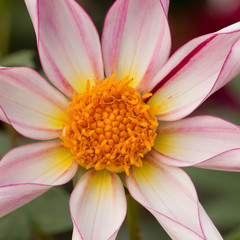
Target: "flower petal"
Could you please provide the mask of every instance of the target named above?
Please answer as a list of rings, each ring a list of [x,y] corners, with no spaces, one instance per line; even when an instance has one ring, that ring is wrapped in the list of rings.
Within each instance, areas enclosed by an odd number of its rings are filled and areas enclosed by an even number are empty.
[[[206,220],[199,215],[199,204],[197,195],[193,184],[187,174],[181,169],[164,165],[155,160],[151,157],[147,157],[144,162],[142,168],[133,167],[130,172],[129,176],[126,180],[129,191],[132,196],[152,213],[163,227],[168,233],[172,239],[178,240],[193,239],[195,240],[200,239],[214,239],[215,240],[222,239],[218,233],[212,238],[211,238],[207,235],[211,233],[211,237],[213,231],[206,231],[202,226],[202,222]],[[210,221],[208,218],[208,224]]]
[[[170,0],[160,0],[160,1],[162,5],[166,15],[168,15],[169,6],[170,2]]]
[[[0,217],[21,206],[44,192],[53,186],[63,184],[69,181],[73,177],[79,165],[71,160],[72,157],[68,150],[61,146],[60,141],[47,141],[27,145],[16,148],[10,151],[4,156],[0,162]]]
[[[87,79],[94,83],[94,79],[103,79],[103,68],[101,50],[99,37],[94,25],[89,17],[76,1],[70,0],[55,1],[43,0],[24,0],[27,6],[35,29],[38,41],[38,47],[42,65],[45,72],[51,81],[62,91],[71,98],[73,89],[79,93],[84,91],[86,89]]]
[[[218,32],[199,37],[189,42],[177,51],[169,60],[154,78],[148,90],[154,94],[147,103],[152,107],[161,107],[155,112],[159,120],[176,120],[184,117],[189,114],[203,102],[208,97],[214,92],[230,81],[235,76],[240,72],[240,39],[240,22],[235,24]]]
[[[194,164],[193,166],[198,167],[212,169],[216,169],[228,171],[240,171],[240,148],[236,149],[233,149],[222,153],[218,155],[206,160],[199,163]]]
[[[200,217],[202,221],[201,220],[201,225],[203,229],[203,230],[208,238],[209,239],[222,239],[221,235],[220,234],[211,220],[205,211],[200,203],[199,204],[199,211]]]
[[[105,20],[102,38],[102,43],[104,62],[106,74],[108,77],[115,73],[118,80],[128,76],[134,80],[130,84],[140,91],[144,90],[149,82],[157,72],[161,66],[165,63],[170,53],[171,41],[170,33],[167,19],[161,4],[159,0],[117,0],[110,9]]]
[[[75,240],[79,239],[98,240],[114,239],[125,217],[126,213],[126,202],[124,190],[120,179],[117,174],[106,171],[95,171],[93,170],[88,172],[80,179],[71,196],[70,203],[70,208],[74,225],[73,239]]]
[[[212,169],[214,166],[218,169],[234,170],[236,168],[240,168],[239,150],[232,155],[229,151],[238,148],[240,149],[240,128],[226,121],[216,117],[210,116],[198,116],[171,122],[165,123],[159,126],[157,135],[152,153],[153,156],[166,164],[176,166],[191,166],[206,161],[201,165],[207,167],[208,163],[207,159],[211,159],[210,164],[212,163]],[[225,153],[228,158],[225,160]],[[210,158],[218,157],[214,160]],[[237,153],[238,151],[238,161],[237,158]],[[224,154],[221,156],[218,154]]]
[[[34,199],[48,190],[51,186],[32,184],[26,184],[28,183],[24,184],[20,184],[20,185],[16,184],[5,186],[1,186],[0,189],[0,217],[2,217],[25,204]]]
[[[0,67],[0,104],[1,108],[0,113],[0,119],[12,124],[13,127],[21,134],[34,139],[47,139],[56,138],[60,133],[64,123],[60,120],[66,117],[65,110],[67,106],[67,99],[61,94],[36,72],[29,68],[24,67],[10,68],[4,68]]]
[[[0,120],[6,123],[10,124],[10,123],[7,118],[5,113],[1,106],[0,107]]]
[[[73,169],[69,172],[67,172],[71,166],[77,165],[72,160],[72,156],[69,150],[62,146],[60,140],[54,140],[50,141],[39,142],[18,147],[11,150],[4,156],[0,162],[0,186],[14,184],[27,183],[48,184],[55,185],[62,184],[66,182],[62,176],[60,179],[58,178],[64,174],[65,178],[69,179],[72,175]]]

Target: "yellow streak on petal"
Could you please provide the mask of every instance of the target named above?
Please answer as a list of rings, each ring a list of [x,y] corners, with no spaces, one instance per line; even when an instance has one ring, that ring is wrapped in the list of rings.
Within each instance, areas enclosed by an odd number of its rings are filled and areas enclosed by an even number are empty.
[[[57,173],[61,172],[65,172],[70,167],[73,162],[72,157],[72,155],[68,149],[64,148],[57,148],[56,150],[52,152],[52,157],[51,155],[52,160],[53,170],[54,171]]]
[[[171,155],[176,155],[176,152],[179,152],[179,150],[177,147],[173,147],[179,145],[177,144],[177,140],[178,139],[174,138],[173,134],[167,133],[169,134],[165,133],[166,134],[159,133],[156,138],[154,144],[154,148],[158,151],[164,154]]]
[[[112,180],[111,175],[109,172],[105,170],[100,170],[102,171],[95,171],[95,172],[91,180],[90,186],[91,184],[91,189],[94,190],[94,193],[92,197],[97,200],[100,196],[101,198],[101,202],[105,202],[103,201],[109,199],[109,195],[111,195],[112,191]]]
[[[134,166],[132,167],[134,176],[138,179],[138,182],[142,182],[144,183],[147,181],[145,180],[151,179],[151,182],[154,182],[154,179],[152,179],[153,176],[156,171],[156,167],[145,159],[146,160],[142,162],[143,164],[144,165],[140,168],[138,168]],[[150,185],[152,185],[151,183]]]
[[[93,71],[89,70],[89,74],[90,75],[86,76],[82,74],[76,73],[75,74],[71,79],[72,79],[72,85],[75,91],[79,94],[80,94],[86,91],[86,86],[88,83],[88,81],[91,85],[95,85],[94,84],[95,75],[91,72]],[[90,79],[92,80],[89,80]]]
[[[163,103],[163,99],[161,95],[161,97],[155,96],[153,95],[147,103],[149,106],[150,104],[151,109],[153,110],[155,115],[162,114],[163,114],[169,111],[169,109],[172,109],[173,104],[173,100],[164,101]]]
[[[62,129],[64,127],[65,123],[64,124],[64,119],[68,119],[67,118],[66,112],[54,106],[54,107],[48,109],[48,112],[51,114],[47,115],[47,114],[43,116],[42,117],[40,121],[44,121],[43,122],[43,123],[41,122],[41,125],[45,125],[48,128],[50,128],[54,130],[57,129]],[[28,120],[31,121],[31,119]]]

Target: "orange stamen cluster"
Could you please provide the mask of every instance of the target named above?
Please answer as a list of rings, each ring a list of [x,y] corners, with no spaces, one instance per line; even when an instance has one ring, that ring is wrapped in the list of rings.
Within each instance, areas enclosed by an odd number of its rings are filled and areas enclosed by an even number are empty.
[[[85,92],[79,95],[73,94],[73,99],[69,103],[70,107],[66,110],[68,118],[61,137],[63,146],[70,149],[76,161],[82,166],[88,169],[94,167],[96,170],[107,169],[114,172],[120,172],[125,171],[128,175],[130,166],[134,165],[138,167],[142,167],[142,158],[153,146],[156,135],[155,131],[158,124],[152,111],[149,106],[143,102],[143,99],[149,97],[150,93],[142,96],[135,90],[132,87],[128,86],[131,80],[125,78],[120,81],[114,80],[114,76],[101,81],[96,81],[98,85],[90,87],[89,81]]]

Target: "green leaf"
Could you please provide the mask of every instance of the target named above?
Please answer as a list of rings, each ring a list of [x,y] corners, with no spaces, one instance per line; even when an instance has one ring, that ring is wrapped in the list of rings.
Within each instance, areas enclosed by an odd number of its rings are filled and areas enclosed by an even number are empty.
[[[211,201],[209,201],[205,204],[205,208],[213,222],[214,222],[219,229],[222,229],[227,230],[235,228],[239,226],[240,218],[239,214],[240,208],[239,209],[240,196],[233,193],[234,194],[223,195]]]
[[[9,134],[8,134],[4,131],[0,131],[0,159],[2,158],[5,153],[11,149],[11,143]]]
[[[240,189],[239,185],[240,179],[240,174],[237,172],[233,172],[221,171],[204,169],[196,168],[190,167],[192,168],[183,168],[183,170],[187,172],[193,181],[198,191],[199,192],[205,195],[207,194],[211,196],[222,194],[240,194]]]
[[[240,74],[237,76],[229,83],[228,84],[227,86],[228,88],[234,96],[235,97],[240,101],[240,97],[239,93],[240,89]]]
[[[39,232],[47,235],[60,233],[71,230],[73,226],[72,225],[69,208],[69,194],[65,191],[63,189],[55,187],[49,191],[29,204],[25,208],[26,212],[28,213],[34,225],[35,230]]]
[[[0,219],[0,240],[25,240],[30,238],[31,234],[31,225],[28,217],[21,208],[17,211],[13,212],[10,214]]]
[[[224,239],[226,240],[240,240],[240,228],[235,229],[234,231],[227,235],[228,236]]]
[[[34,59],[36,55],[35,51],[31,50],[21,50],[8,55],[0,60],[0,65],[3,66],[9,67],[14,66],[24,66],[32,68],[35,68],[35,64]]]

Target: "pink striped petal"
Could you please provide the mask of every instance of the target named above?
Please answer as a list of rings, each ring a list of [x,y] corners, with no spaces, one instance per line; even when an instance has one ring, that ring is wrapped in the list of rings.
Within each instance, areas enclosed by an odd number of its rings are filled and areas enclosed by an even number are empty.
[[[27,6],[34,25],[38,41],[38,47],[42,65],[45,72],[51,81],[62,91],[71,98],[73,90],[77,91],[78,93],[83,92],[86,88],[87,79],[94,84],[94,79],[103,79],[103,68],[100,44],[99,37],[94,25],[89,17],[83,9],[73,0],[52,1],[46,0],[24,0]]]
[[[218,233],[211,230],[207,230],[201,226],[212,222],[199,214],[199,204],[197,194],[193,184],[187,174],[181,169],[164,165],[148,156],[145,160],[142,168],[133,167],[130,172],[129,176],[126,180],[128,189],[130,193],[135,199],[152,213],[167,232],[172,239],[179,240],[192,239],[196,240],[211,239],[217,240],[222,239]]]
[[[75,226],[75,224],[73,228],[72,240],[83,240],[83,239],[79,231]]]
[[[166,15],[168,15],[169,6],[170,2],[170,0],[160,0],[160,1],[162,5]]]
[[[233,149],[222,153],[218,155],[201,162],[194,164],[193,166],[199,167],[201,168],[216,169],[228,171],[240,171],[240,148],[236,148],[238,149]]]
[[[16,148],[8,152],[3,158],[0,163],[0,217],[17,208],[38,196],[53,186],[63,184],[69,181],[74,175],[79,165],[71,160],[72,157],[68,150],[61,146],[60,141],[47,141],[27,145]]]
[[[110,9],[105,20],[102,38],[102,43],[104,62],[106,74],[108,77],[115,73],[117,79],[121,79],[127,76],[133,78],[132,86],[138,89],[139,91],[144,90],[149,82],[157,72],[162,65],[166,62],[170,52],[171,41],[169,28],[167,19],[161,4],[159,0],[117,0]]]
[[[32,0],[24,0],[26,4],[26,6],[27,8],[32,21],[35,32],[38,33],[39,26],[38,23],[38,15],[36,11],[38,8],[38,1]],[[36,34],[37,39],[38,38],[38,34]]]
[[[165,123],[159,126],[158,130],[158,135],[156,138],[154,145],[154,149],[151,154],[160,161],[166,164],[176,166],[190,166],[200,164],[199,166],[219,169],[232,170],[240,170],[240,128],[228,122],[216,117],[210,116],[198,116],[171,122]]]
[[[0,217],[2,217],[7,214],[34,199],[45,192],[45,191],[49,190],[51,186],[34,184],[29,184],[25,183],[27,184],[16,184],[5,186],[0,186]]]
[[[155,77],[149,88],[154,95],[148,102],[152,107],[160,106],[160,108],[156,113],[158,120],[176,120],[184,117],[189,114],[203,102],[208,97],[214,92],[230,81],[235,76],[240,72],[240,39],[240,22],[235,24],[218,32],[199,37],[189,42],[177,51],[169,60]]]
[[[0,119],[8,123],[10,122],[15,129],[21,134],[34,139],[49,139],[56,138],[61,133],[63,125],[62,119],[66,117],[65,110],[67,106],[67,99],[61,94],[36,72],[30,68],[22,67],[16,68],[0,68]]]
[[[0,120],[6,123],[10,124],[10,123],[7,118],[6,115],[1,106],[0,107]]]
[[[202,228],[208,238],[206,239],[222,239],[221,235],[220,234],[211,220],[205,211],[200,203],[199,204],[199,212],[201,220],[202,220],[201,223]]]
[[[89,171],[80,179],[71,196],[70,203],[70,209],[74,225],[73,240],[87,239],[90,240],[107,240],[114,239],[126,215],[126,202],[124,190],[120,179],[117,174],[106,171]]]

